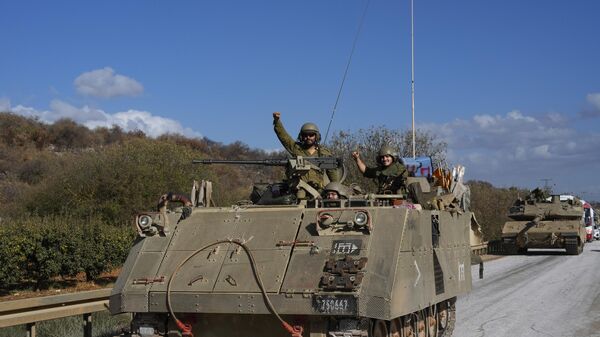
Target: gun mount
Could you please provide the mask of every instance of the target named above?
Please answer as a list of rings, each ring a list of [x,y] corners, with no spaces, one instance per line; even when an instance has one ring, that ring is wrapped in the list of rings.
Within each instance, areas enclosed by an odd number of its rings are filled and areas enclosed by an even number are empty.
[[[319,198],[320,194],[316,188],[305,182],[302,178],[312,170],[316,170],[322,172],[341,169],[342,171],[340,182],[344,181],[346,174],[346,170],[342,160],[334,157],[306,157],[298,156],[293,158],[283,159],[242,160],[229,160],[203,159],[193,160],[193,164],[205,164],[209,165],[216,164],[243,165],[277,166],[286,167],[286,174],[288,178],[287,186],[293,191],[301,191],[301,193],[297,193],[299,199],[304,199],[303,195],[307,194],[314,198]],[[328,176],[324,175],[325,179]]]

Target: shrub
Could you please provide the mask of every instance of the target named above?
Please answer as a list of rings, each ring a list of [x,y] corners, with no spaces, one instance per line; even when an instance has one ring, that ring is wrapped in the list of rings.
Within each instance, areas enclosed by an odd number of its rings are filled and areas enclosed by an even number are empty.
[[[63,277],[74,276],[84,271],[89,280],[95,280],[101,273],[122,265],[135,236],[132,227],[119,227],[94,219],[83,221],[67,217],[62,218],[54,217],[44,218],[32,217],[18,220],[5,219],[0,227],[0,289],[7,289],[12,285],[19,283],[35,283],[38,289],[45,287],[52,278],[59,276]]]
[[[187,195],[194,177],[202,176],[209,177],[208,171],[202,174],[205,168],[192,165],[192,159],[200,156],[192,150],[176,146],[175,144],[147,139],[134,139],[121,144],[110,146],[98,151],[78,155],[64,170],[49,178],[46,184],[27,197],[25,204],[29,212],[43,216],[67,214],[80,218],[99,217],[109,223],[121,224],[128,222],[137,211],[146,210],[155,206],[160,195],[169,192],[183,193]]]

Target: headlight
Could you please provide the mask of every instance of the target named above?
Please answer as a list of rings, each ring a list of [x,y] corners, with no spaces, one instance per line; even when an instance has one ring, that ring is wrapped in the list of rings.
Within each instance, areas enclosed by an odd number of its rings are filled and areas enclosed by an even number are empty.
[[[152,218],[148,215],[142,215],[138,217],[138,225],[141,229],[145,229],[149,227],[152,223]]]
[[[368,216],[366,213],[362,212],[357,212],[354,217],[354,222],[356,225],[363,226],[367,224],[368,222]]]

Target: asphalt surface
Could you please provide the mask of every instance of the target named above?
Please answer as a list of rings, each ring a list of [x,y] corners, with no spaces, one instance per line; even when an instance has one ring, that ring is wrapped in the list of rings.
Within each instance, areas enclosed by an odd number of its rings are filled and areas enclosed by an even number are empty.
[[[518,256],[508,256],[485,263],[484,279],[478,279],[478,266],[472,266],[473,288],[469,294],[459,297],[457,303],[457,320],[453,337],[531,337],[536,336],[569,337],[600,336],[600,240],[585,245],[583,254],[576,256],[570,256],[561,251],[543,250],[530,251],[528,255]]]

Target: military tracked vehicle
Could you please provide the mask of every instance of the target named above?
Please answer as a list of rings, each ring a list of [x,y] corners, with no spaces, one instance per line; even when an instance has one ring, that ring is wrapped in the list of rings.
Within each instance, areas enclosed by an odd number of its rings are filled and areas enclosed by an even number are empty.
[[[510,209],[508,216],[515,221],[506,222],[502,231],[502,241],[504,251],[509,254],[525,254],[529,248],[549,248],[566,249],[567,254],[578,255],[583,251],[586,235],[583,219],[584,208],[580,200],[572,197],[562,200],[560,195],[549,196],[539,189],[535,189],[525,200],[518,199]]]
[[[139,214],[135,223],[139,236],[133,246],[110,297],[111,313],[133,313],[132,327],[122,335],[131,337],[186,336],[287,336],[322,337],[451,336],[454,325],[456,297],[471,290],[470,246],[469,239],[471,213],[460,209],[449,189],[431,185],[425,177],[409,178],[410,199],[405,195],[352,195],[348,199],[328,200],[319,199],[295,200],[293,187],[302,188],[301,184],[286,182],[271,185],[253,198],[255,203],[221,207],[212,206],[210,182],[194,183],[191,197],[169,194],[162,196],[158,211]],[[319,166],[324,162],[314,162],[309,158],[289,160],[288,169],[300,172],[306,164]]]

